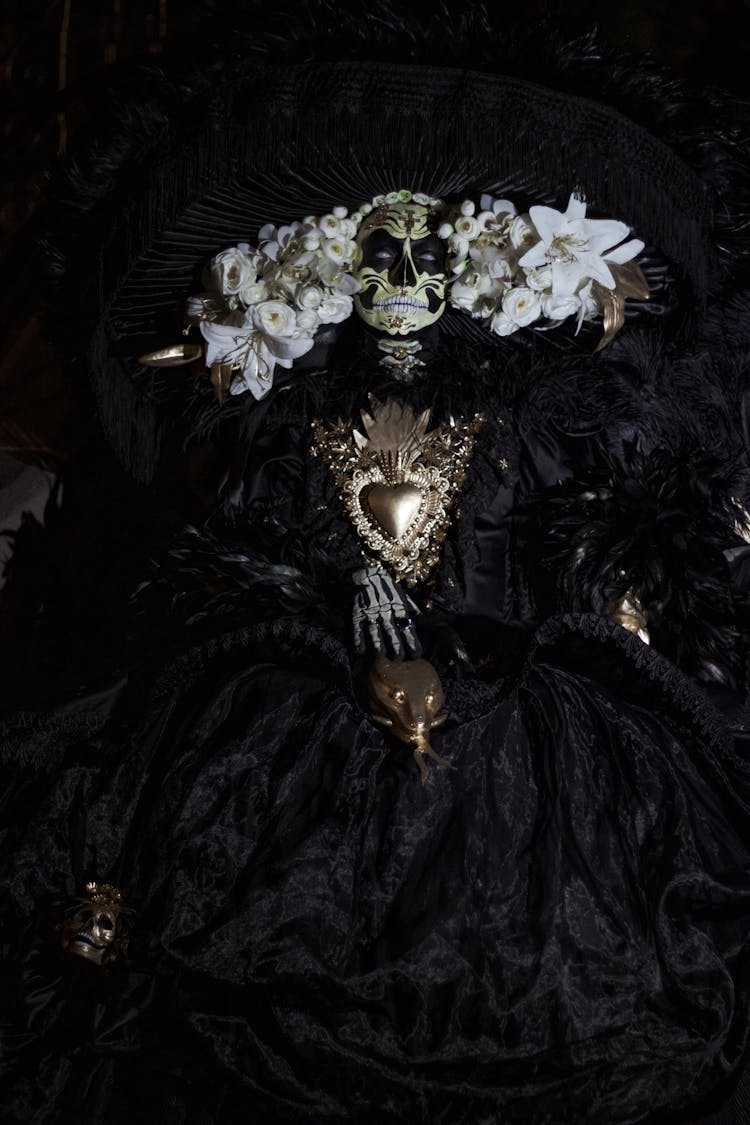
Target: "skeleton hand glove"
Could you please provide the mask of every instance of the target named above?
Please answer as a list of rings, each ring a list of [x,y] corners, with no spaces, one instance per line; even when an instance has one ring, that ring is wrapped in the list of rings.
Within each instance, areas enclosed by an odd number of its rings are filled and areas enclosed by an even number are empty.
[[[420,612],[415,603],[381,566],[373,565],[354,572],[352,578],[357,588],[353,610],[353,621],[355,649],[359,654],[369,650],[396,660],[415,658],[421,655],[421,646],[414,627],[413,617]]]

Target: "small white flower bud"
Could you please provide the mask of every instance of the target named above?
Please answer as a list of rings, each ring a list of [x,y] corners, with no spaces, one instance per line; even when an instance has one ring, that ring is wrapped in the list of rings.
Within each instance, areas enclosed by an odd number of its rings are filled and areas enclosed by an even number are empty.
[[[480,231],[480,228],[477,220],[470,216],[462,216],[456,222],[455,227],[456,233],[466,239],[470,240],[476,238]]]

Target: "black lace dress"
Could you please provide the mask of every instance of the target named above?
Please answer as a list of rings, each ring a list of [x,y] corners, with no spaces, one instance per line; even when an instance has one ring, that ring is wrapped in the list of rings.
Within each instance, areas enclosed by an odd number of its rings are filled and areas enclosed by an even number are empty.
[[[444,364],[412,387],[377,384],[371,372],[311,373],[261,403],[240,463],[234,520],[189,531],[157,565],[139,603],[152,635],[129,679],[29,727],[6,730],[17,754],[5,843],[7,980],[5,1120],[105,1124],[129,1121],[234,1125],[239,1122],[582,1123],[694,1120],[723,1097],[746,1049],[750,976],[750,873],[748,869],[749,768],[733,751],[726,721],[694,678],[597,611],[559,599],[553,571],[524,543],[524,522],[552,520],[540,497],[589,471],[606,450],[633,438],[638,396],[609,388],[619,405],[603,418],[593,394],[587,417],[557,382],[557,415],[546,392],[465,357]],[[411,753],[371,721],[363,684],[367,662],[351,653],[351,574],[363,561],[326,463],[310,454],[314,417],[356,419],[371,390],[431,406],[435,419],[482,409],[485,419],[437,572],[417,591],[423,642],[445,685],[448,720],[433,743],[456,771],[434,767],[423,786]],[[129,953],[103,970],[60,951],[52,927],[61,900],[92,876],[118,883],[134,910]]]

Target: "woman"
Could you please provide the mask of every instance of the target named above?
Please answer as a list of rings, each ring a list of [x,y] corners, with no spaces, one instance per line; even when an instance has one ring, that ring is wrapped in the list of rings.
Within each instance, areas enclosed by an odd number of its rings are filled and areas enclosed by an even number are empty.
[[[137,596],[150,664],[130,681],[67,711],[99,716],[94,737],[49,749],[16,777],[9,911],[15,1004],[8,1095],[18,1119],[261,1121],[593,1121],[692,1120],[717,1106],[741,1068],[747,1034],[748,915],[747,766],[734,750],[718,706],[742,676],[726,551],[738,551],[741,485],[729,392],[699,348],[667,326],[677,303],[670,276],[708,277],[706,231],[689,216],[615,210],[621,183],[590,172],[589,207],[613,219],[591,220],[575,195],[564,212],[536,204],[518,216],[505,199],[471,200],[472,167],[450,192],[381,167],[370,203],[342,176],[344,203],[323,191],[352,150],[342,140],[336,165],[327,149],[317,184],[283,190],[263,171],[244,194],[274,192],[274,214],[290,226],[260,227],[256,249],[242,243],[211,258],[213,289],[188,308],[201,330],[217,404],[193,400],[192,439],[204,452],[196,492],[216,497],[210,516],[160,556]],[[563,296],[573,323],[614,311],[618,274],[643,245],[616,255],[629,226],[670,246],[639,258],[661,314],[654,330],[631,324],[597,361],[563,325],[559,350],[523,322],[539,305],[538,328],[560,323]],[[378,105],[386,125],[364,114],[376,166],[394,126],[446,80],[466,99],[519,97],[515,80],[402,70]],[[178,243],[177,260],[195,252],[185,230],[208,210],[203,199],[151,238],[151,247],[115,293],[95,329],[98,385],[113,390],[113,334],[164,246]],[[333,109],[365,105],[383,70],[324,66],[314,76],[327,101],[289,130],[301,154]],[[285,110],[310,103],[312,77],[285,62],[270,85]],[[730,449],[693,454],[706,440],[711,397]],[[677,158],[653,187],[668,196],[677,173],[698,197],[692,174]],[[122,403],[147,373],[141,367],[106,422],[123,452]],[[550,111],[547,92],[527,86],[528,119]],[[320,212],[295,225],[294,192]],[[637,140],[669,162],[669,150],[643,133]],[[596,120],[600,107],[577,103],[574,118]],[[494,339],[529,329],[528,346]],[[610,243],[597,222],[625,229]],[[219,189],[215,147],[205,163]],[[248,93],[235,72],[232,97]],[[66,891],[81,901],[60,910]]]

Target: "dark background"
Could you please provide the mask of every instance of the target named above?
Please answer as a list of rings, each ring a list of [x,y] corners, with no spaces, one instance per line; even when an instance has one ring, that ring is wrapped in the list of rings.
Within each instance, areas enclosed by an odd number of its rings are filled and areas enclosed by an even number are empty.
[[[58,151],[63,151],[71,128],[70,113],[57,113],[57,90],[66,89],[73,95],[99,69],[135,56],[160,53],[166,41],[192,39],[251,14],[258,0],[207,0],[4,0],[5,16],[0,15],[0,116],[9,153],[7,181],[0,187],[0,253],[8,249],[13,234],[23,225],[38,199],[42,174]],[[640,54],[647,52],[667,68],[698,83],[716,83],[747,97],[750,92],[750,0],[567,0],[524,0],[524,11],[549,17],[574,34],[596,29],[603,40]],[[488,7],[502,6],[503,0],[488,0]]]

